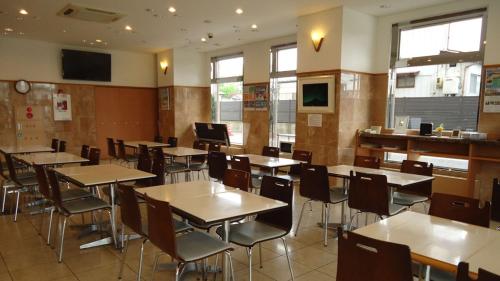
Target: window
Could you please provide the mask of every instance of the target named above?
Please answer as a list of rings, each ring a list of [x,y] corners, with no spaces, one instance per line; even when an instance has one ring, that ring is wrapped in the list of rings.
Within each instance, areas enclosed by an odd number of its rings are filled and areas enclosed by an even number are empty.
[[[295,43],[281,46],[272,47],[270,57],[271,63],[270,78],[271,76],[270,85],[271,100],[270,111],[270,145],[275,146],[279,146],[281,142],[295,142],[295,128],[296,106],[296,98],[297,80],[296,76],[297,60],[297,48]]]
[[[387,126],[393,129],[396,117],[409,116],[409,129],[419,129],[421,123],[443,124],[446,130],[477,130],[481,74],[483,60],[486,17],[485,9],[471,11],[414,21],[403,24],[397,24],[393,26],[393,36],[387,117]],[[437,167],[457,169],[467,169],[467,161],[426,156],[422,156],[420,160],[431,162]],[[391,161],[400,161],[400,157],[391,152],[386,159]]]
[[[213,122],[227,124],[231,143],[236,144],[243,144],[242,100],[243,82],[243,54],[230,55],[232,56],[216,57],[211,59],[211,82],[212,104],[212,118]]]

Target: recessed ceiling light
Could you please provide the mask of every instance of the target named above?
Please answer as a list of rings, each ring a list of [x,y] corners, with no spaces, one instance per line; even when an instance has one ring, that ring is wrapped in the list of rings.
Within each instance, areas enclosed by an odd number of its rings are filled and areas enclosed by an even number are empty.
[[[132,29],[133,28],[129,25],[126,25],[125,28],[125,30],[131,31]]]
[[[63,28],[62,32],[65,33],[68,31],[64,29]]]
[[[240,8],[238,8],[235,10],[236,14],[243,14],[243,10]]]
[[[102,41],[101,39],[96,39],[95,41],[99,43],[103,42]]]
[[[168,11],[171,13],[175,13],[176,11],[175,7],[171,6],[168,8]]]
[[[3,29],[8,32],[10,32],[15,31],[13,29],[8,27],[8,28]]]
[[[24,35],[24,32],[20,32],[17,34],[21,35]]]
[[[24,20],[24,17],[20,16],[15,18],[17,19],[16,20],[20,21]]]
[[[83,38],[82,42],[85,43],[88,41],[84,39]]]
[[[92,42],[88,43],[91,45],[94,45],[94,43]]]
[[[258,27],[256,24],[252,24],[251,27],[253,29],[257,29]]]
[[[388,4],[383,4],[379,6],[379,8],[384,9],[390,8],[392,6]]]
[[[202,42],[206,42],[208,40],[206,38],[202,37],[201,40]]]
[[[28,12],[24,9],[20,9],[19,12],[20,14],[24,15],[28,15]]]

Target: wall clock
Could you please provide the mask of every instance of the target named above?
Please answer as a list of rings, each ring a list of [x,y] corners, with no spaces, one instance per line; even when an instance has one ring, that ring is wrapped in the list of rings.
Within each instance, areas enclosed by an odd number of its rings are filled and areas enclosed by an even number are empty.
[[[31,90],[31,86],[29,82],[25,80],[19,80],[15,82],[15,89],[18,93],[22,94],[26,94]]]

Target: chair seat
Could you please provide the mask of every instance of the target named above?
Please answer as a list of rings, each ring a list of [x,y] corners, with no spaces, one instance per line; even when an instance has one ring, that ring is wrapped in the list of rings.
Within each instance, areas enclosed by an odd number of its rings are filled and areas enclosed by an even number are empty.
[[[171,164],[165,167],[165,171],[168,173],[174,173],[187,172],[191,171],[184,165],[178,165],[174,163],[175,164]]]
[[[214,255],[225,251],[232,250],[231,246],[223,241],[213,237],[208,234],[196,231],[193,231],[180,236],[176,237],[176,242],[177,254],[182,261],[186,262],[190,262],[200,260]]]
[[[393,204],[389,204],[389,215],[392,216],[396,215],[402,212],[407,208],[404,206]]]
[[[230,226],[230,234],[229,241],[233,243],[241,246],[250,247],[260,242],[271,240],[282,237],[287,234],[287,231],[258,221],[250,221],[239,224],[235,224]],[[224,239],[224,231],[223,227],[219,227],[216,231],[218,235]]]
[[[22,186],[26,186],[24,187],[30,186],[34,186],[38,185],[38,181],[37,181],[36,177],[27,177],[25,178],[18,178],[16,182],[17,183]]]
[[[422,196],[407,193],[399,192],[394,192],[393,195],[393,203],[398,205],[407,206],[412,206],[416,204],[421,203],[428,201],[428,197]]]
[[[2,187],[5,188],[9,188],[9,189],[17,187],[16,183],[14,181],[10,180],[3,180],[2,183]]]
[[[251,178],[251,183],[253,188],[258,189],[260,189],[261,188],[262,180],[261,178]]]
[[[16,176],[18,179],[25,178],[36,178],[36,173],[29,171],[25,171],[27,172],[17,173],[16,172]]]
[[[62,207],[66,213],[71,214],[76,214],[103,209],[109,209],[112,207],[108,203],[98,198],[94,197],[87,197],[85,198],[71,201],[63,202]]]
[[[191,163],[189,169],[192,171],[200,171],[206,169],[208,169],[208,165],[205,163]]]
[[[174,219],[174,227],[175,233],[181,233],[194,230],[193,229],[193,227],[181,221]],[[148,226],[146,222],[142,222],[142,232],[144,232],[140,235],[148,236]]]
[[[128,162],[136,162],[138,161],[138,157],[134,155],[125,155],[125,156],[124,160]]]
[[[61,197],[62,201],[69,201],[77,199],[79,199],[92,196],[92,193],[89,192],[85,190],[77,188],[73,188],[75,189],[70,189],[63,191],[61,191]]]
[[[336,204],[339,203],[346,201],[348,199],[348,195],[346,194],[345,193],[343,189],[339,188],[334,188],[330,189],[330,203]]]
[[[299,175],[287,174],[279,174],[281,175],[277,175],[277,177],[285,179],[289,181],[298,182],[300,181],[300,177]]]

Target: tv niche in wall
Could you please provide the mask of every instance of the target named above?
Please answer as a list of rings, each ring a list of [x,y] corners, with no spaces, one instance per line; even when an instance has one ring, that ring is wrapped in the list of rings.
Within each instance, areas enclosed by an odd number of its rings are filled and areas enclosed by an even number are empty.
[[[298,85],[298,95],[297,99],[298,107],[298,112],[309,113],[333,113],[335,109],[335,78],[331,75],[326,76],[319,76],[299,78]]]

